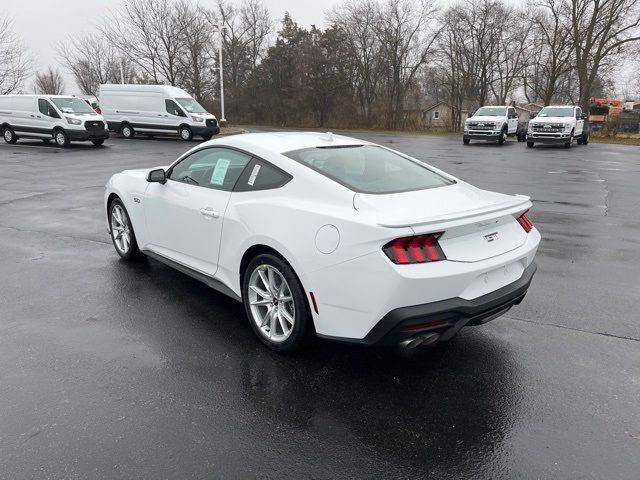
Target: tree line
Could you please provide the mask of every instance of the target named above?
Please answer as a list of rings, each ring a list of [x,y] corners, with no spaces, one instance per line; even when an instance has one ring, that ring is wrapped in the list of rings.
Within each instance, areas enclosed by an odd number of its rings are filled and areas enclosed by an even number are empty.
[[[222,41],[225,99],[228,115],[233,121],[285,125],[356,127],[412,128],[414,116],[431,103],[444,102],[451,111],[449,128],[456,130],[466,112],[483,104],[505,104],[516,100],[546,104],[571,102],[587,110],[590,96],[605,93],[619,67],[640,57],[640,0],[532,0],[516,5],[505,0],[460,0],[444,7],[436,0],[346,0],[326,14],[325,28],[299,26],[288,13],[278,24],[260,0],[218,1],[211,10],[189,0],[127,0],[120,9],[112,10],[91,33],[73,34],[55,47],[61,64],[71,73],[82,94],[97,95],[102,83],[164,83],[184,88],[209,108],[216,110],[219,97],[217,42]],[[0,93],[17,90],[29,74],[21,48],[3,49],[2,44],[17,42],[9,21],[0,24],[0,71]],[[36,75],[36,90],[65,89],[58,71],[52,69]]]

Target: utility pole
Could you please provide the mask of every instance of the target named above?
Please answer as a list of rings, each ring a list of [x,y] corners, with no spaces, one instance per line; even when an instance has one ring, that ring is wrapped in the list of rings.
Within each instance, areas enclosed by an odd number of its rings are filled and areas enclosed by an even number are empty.
[[[219,75],[220,93],[221,113],[221,117],[219,122],[225,122],[226,124],[224,101],[224,93],[223,70],[223,59],[222,55],[223,39],[223,31],[226,27],[223,25],[221,26],[215,25],[220,36],[219,43]]]

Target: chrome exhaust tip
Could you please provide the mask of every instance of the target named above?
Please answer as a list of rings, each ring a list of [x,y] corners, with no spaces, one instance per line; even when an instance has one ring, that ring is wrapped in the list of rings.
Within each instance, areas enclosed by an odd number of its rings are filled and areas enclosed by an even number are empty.
[[[417,336],[401,341],[399,344],[400,347],[404,349],[412,349],[422,344],[423,340],[423,336]]]
[[[435,333],[432,333],[426,334],[422,336],[422,341],[419,346],[423,346],[423,347],[431,345],[436,342],[439,338],[441,334],[433,332]]]

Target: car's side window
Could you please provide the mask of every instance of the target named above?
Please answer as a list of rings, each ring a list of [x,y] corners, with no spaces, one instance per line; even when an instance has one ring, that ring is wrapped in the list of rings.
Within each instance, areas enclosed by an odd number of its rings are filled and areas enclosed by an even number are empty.
[[[581,119],[581,108],[576,108],[575,115],[576,119]]]
[[[40,113],[47,116],[55,118],[59,118],[59,116],[56,111],[53,107],[47,100],[43,99],[38,99],[38,105]]]
[[[514,108],[509,108],[509,118],[517,118],[517,114]]]
[[[249,155],[226,148],[206,148],[197,151],[185,158],[171,169],[168,175],[168,179],[178,182],[221,190],[232,191],[238,179],[251,159]]]
[[[169,99],[165,99],[165,101],[166,111],[172,115],[186,117],[186,115],[178,106],[174,101]]]
[[[279,188],[283,186],[291,180],[292,176],[280,169],[260,159],[254,158],[253,160],[238,181],[235,191],[246,191],[263,190]]]

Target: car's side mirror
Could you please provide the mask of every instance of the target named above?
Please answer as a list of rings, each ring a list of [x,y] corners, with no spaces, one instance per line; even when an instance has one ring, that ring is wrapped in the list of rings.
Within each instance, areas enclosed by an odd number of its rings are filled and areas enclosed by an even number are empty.
[[[147,175],[147,181],[151,183],[159,183],[163,184],[166,183],[166,173],[164,169],[155,169],[150,171]]]
[[[587,114],[586,113],[582,113],[581,115],[581,119],[584,120],[588,119],[587,118]]]

